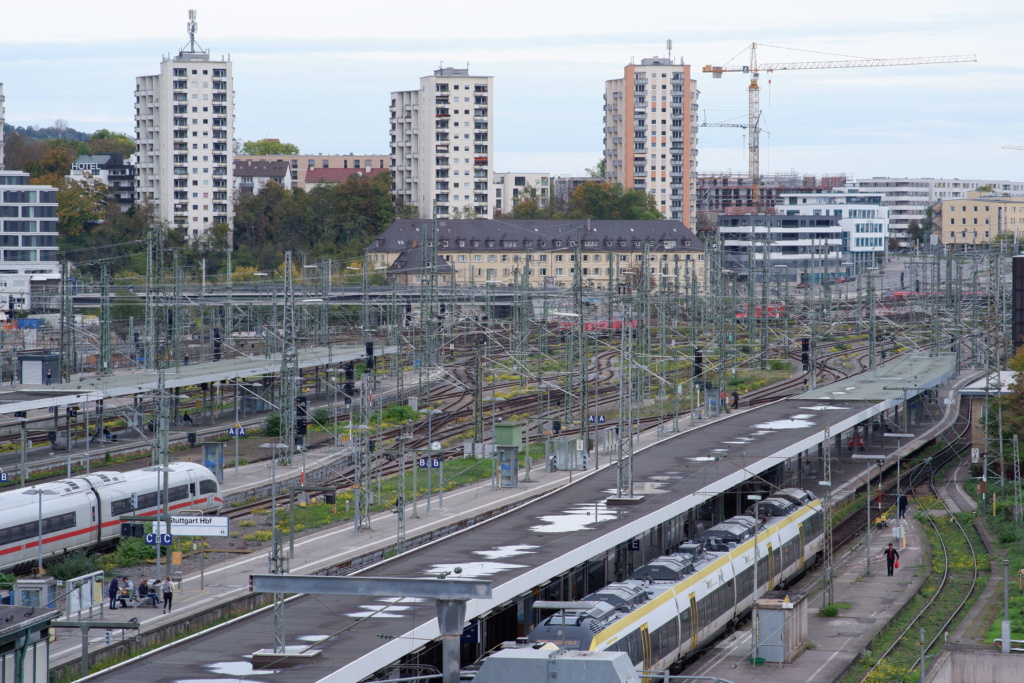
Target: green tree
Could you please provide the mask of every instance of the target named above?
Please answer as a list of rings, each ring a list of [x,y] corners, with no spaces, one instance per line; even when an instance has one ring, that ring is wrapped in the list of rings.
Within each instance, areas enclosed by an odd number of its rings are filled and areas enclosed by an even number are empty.
[[[604,178],[606,170],[606,161],[604,157],[601,157],[594,167],[586,168],[585,172],[589,177],[596,178]]]
[[[242,153],[245,155],[299,155],[299,147],[291,143],[284,143],[277,139],[261,139],[263,140],[245,141],[242,146]]]
[[[923,243],[928,233],[917,219],[913,219],[908,223],[907,236],[913,243]]]
[[[105,129],[100,129],[92,134],[86,144],[92,154],[119,153],[126,158],[135,152],[136,147],[134,139],[122,133],[118,133]]]
[[[580,185],[573,192],[570,198],[568,217],[573,219],[588,218],[599,220],[657,220],[663,218],[652,196],[642,190],[625,190],[621,184],[589,182]]]

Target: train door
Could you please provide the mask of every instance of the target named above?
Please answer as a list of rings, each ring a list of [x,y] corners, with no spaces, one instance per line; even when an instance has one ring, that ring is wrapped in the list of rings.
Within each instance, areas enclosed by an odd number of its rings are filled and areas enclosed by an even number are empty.
[[[698,608],[695,593],[690,593],[689,598],[690,606],[689,610],[690,616],[690,633],[691,635],[690,650],[692,652],[696,651],[698,640]]]
[[[768,573],[768,590],[774,590],[776,572],[775,563],[775,556],[773,552],[772,544],[768,542],[767,547]]]
[[[649,671],[653,668],[653,661],[650,635],[647,623],[641,625],[640,631],[641,649],[644,670]],[[645,683],[652,679],[644,678]]]
[[[798,524],[799,540],[799,568],[803,570],[805,561],[805,532],[803,523],[802,522]]]

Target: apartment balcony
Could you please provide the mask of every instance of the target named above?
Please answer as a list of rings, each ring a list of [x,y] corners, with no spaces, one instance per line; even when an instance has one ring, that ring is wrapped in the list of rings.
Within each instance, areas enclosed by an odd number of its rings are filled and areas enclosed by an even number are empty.
[[[486,166],[488,163],[488,157],[474,157],[474,166]]]

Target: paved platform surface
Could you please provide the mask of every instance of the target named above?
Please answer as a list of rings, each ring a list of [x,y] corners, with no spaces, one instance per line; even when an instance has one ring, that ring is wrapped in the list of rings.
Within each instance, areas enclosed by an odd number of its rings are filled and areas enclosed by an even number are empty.
[[[865,555],[863,538],[846,553],[836,574],[834,586],[835,601],[849,603],[850,609],[841,609],[838,616],[829,618],[816,615],[822,604],[820,597],[813,599],[809,610],[808,631],[811,648],[804,651],[790,664],[767,663],[756,667],[750,664],[752,646],[749,628],[722,641],[702,659],[684,671],[685,675],[715,676],[737,683],[800,682],[827,683],[840,679],[872,639],[915,594],[925,579],[930,564],[924,538],[918,523],[911,521],[909,514],[906,521],[907,547],[900,551],[900,568],[895,570],[893,577],[888,577],[882,552],[892,540],[890,529],[871,535],[871,576],[865,574]],[[804,581],[814,581],[813,575]]]

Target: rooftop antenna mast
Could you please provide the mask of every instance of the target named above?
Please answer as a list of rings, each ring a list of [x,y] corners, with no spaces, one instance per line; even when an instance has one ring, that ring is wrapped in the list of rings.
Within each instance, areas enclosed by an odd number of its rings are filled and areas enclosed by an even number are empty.
[[[669,39],[666,42],[667,51],[668,55],[668,58],[671,63],[672,59],[672,41],[673,40]]]
[[[189,53],[206,52],[195,42],[195,35],[198,27],[196,18],[197,16],[197,10],[189,10],[189,20],[187,28],[189,36],[189,44],[187,49],[182,49],[182,52],[191,52]]]

